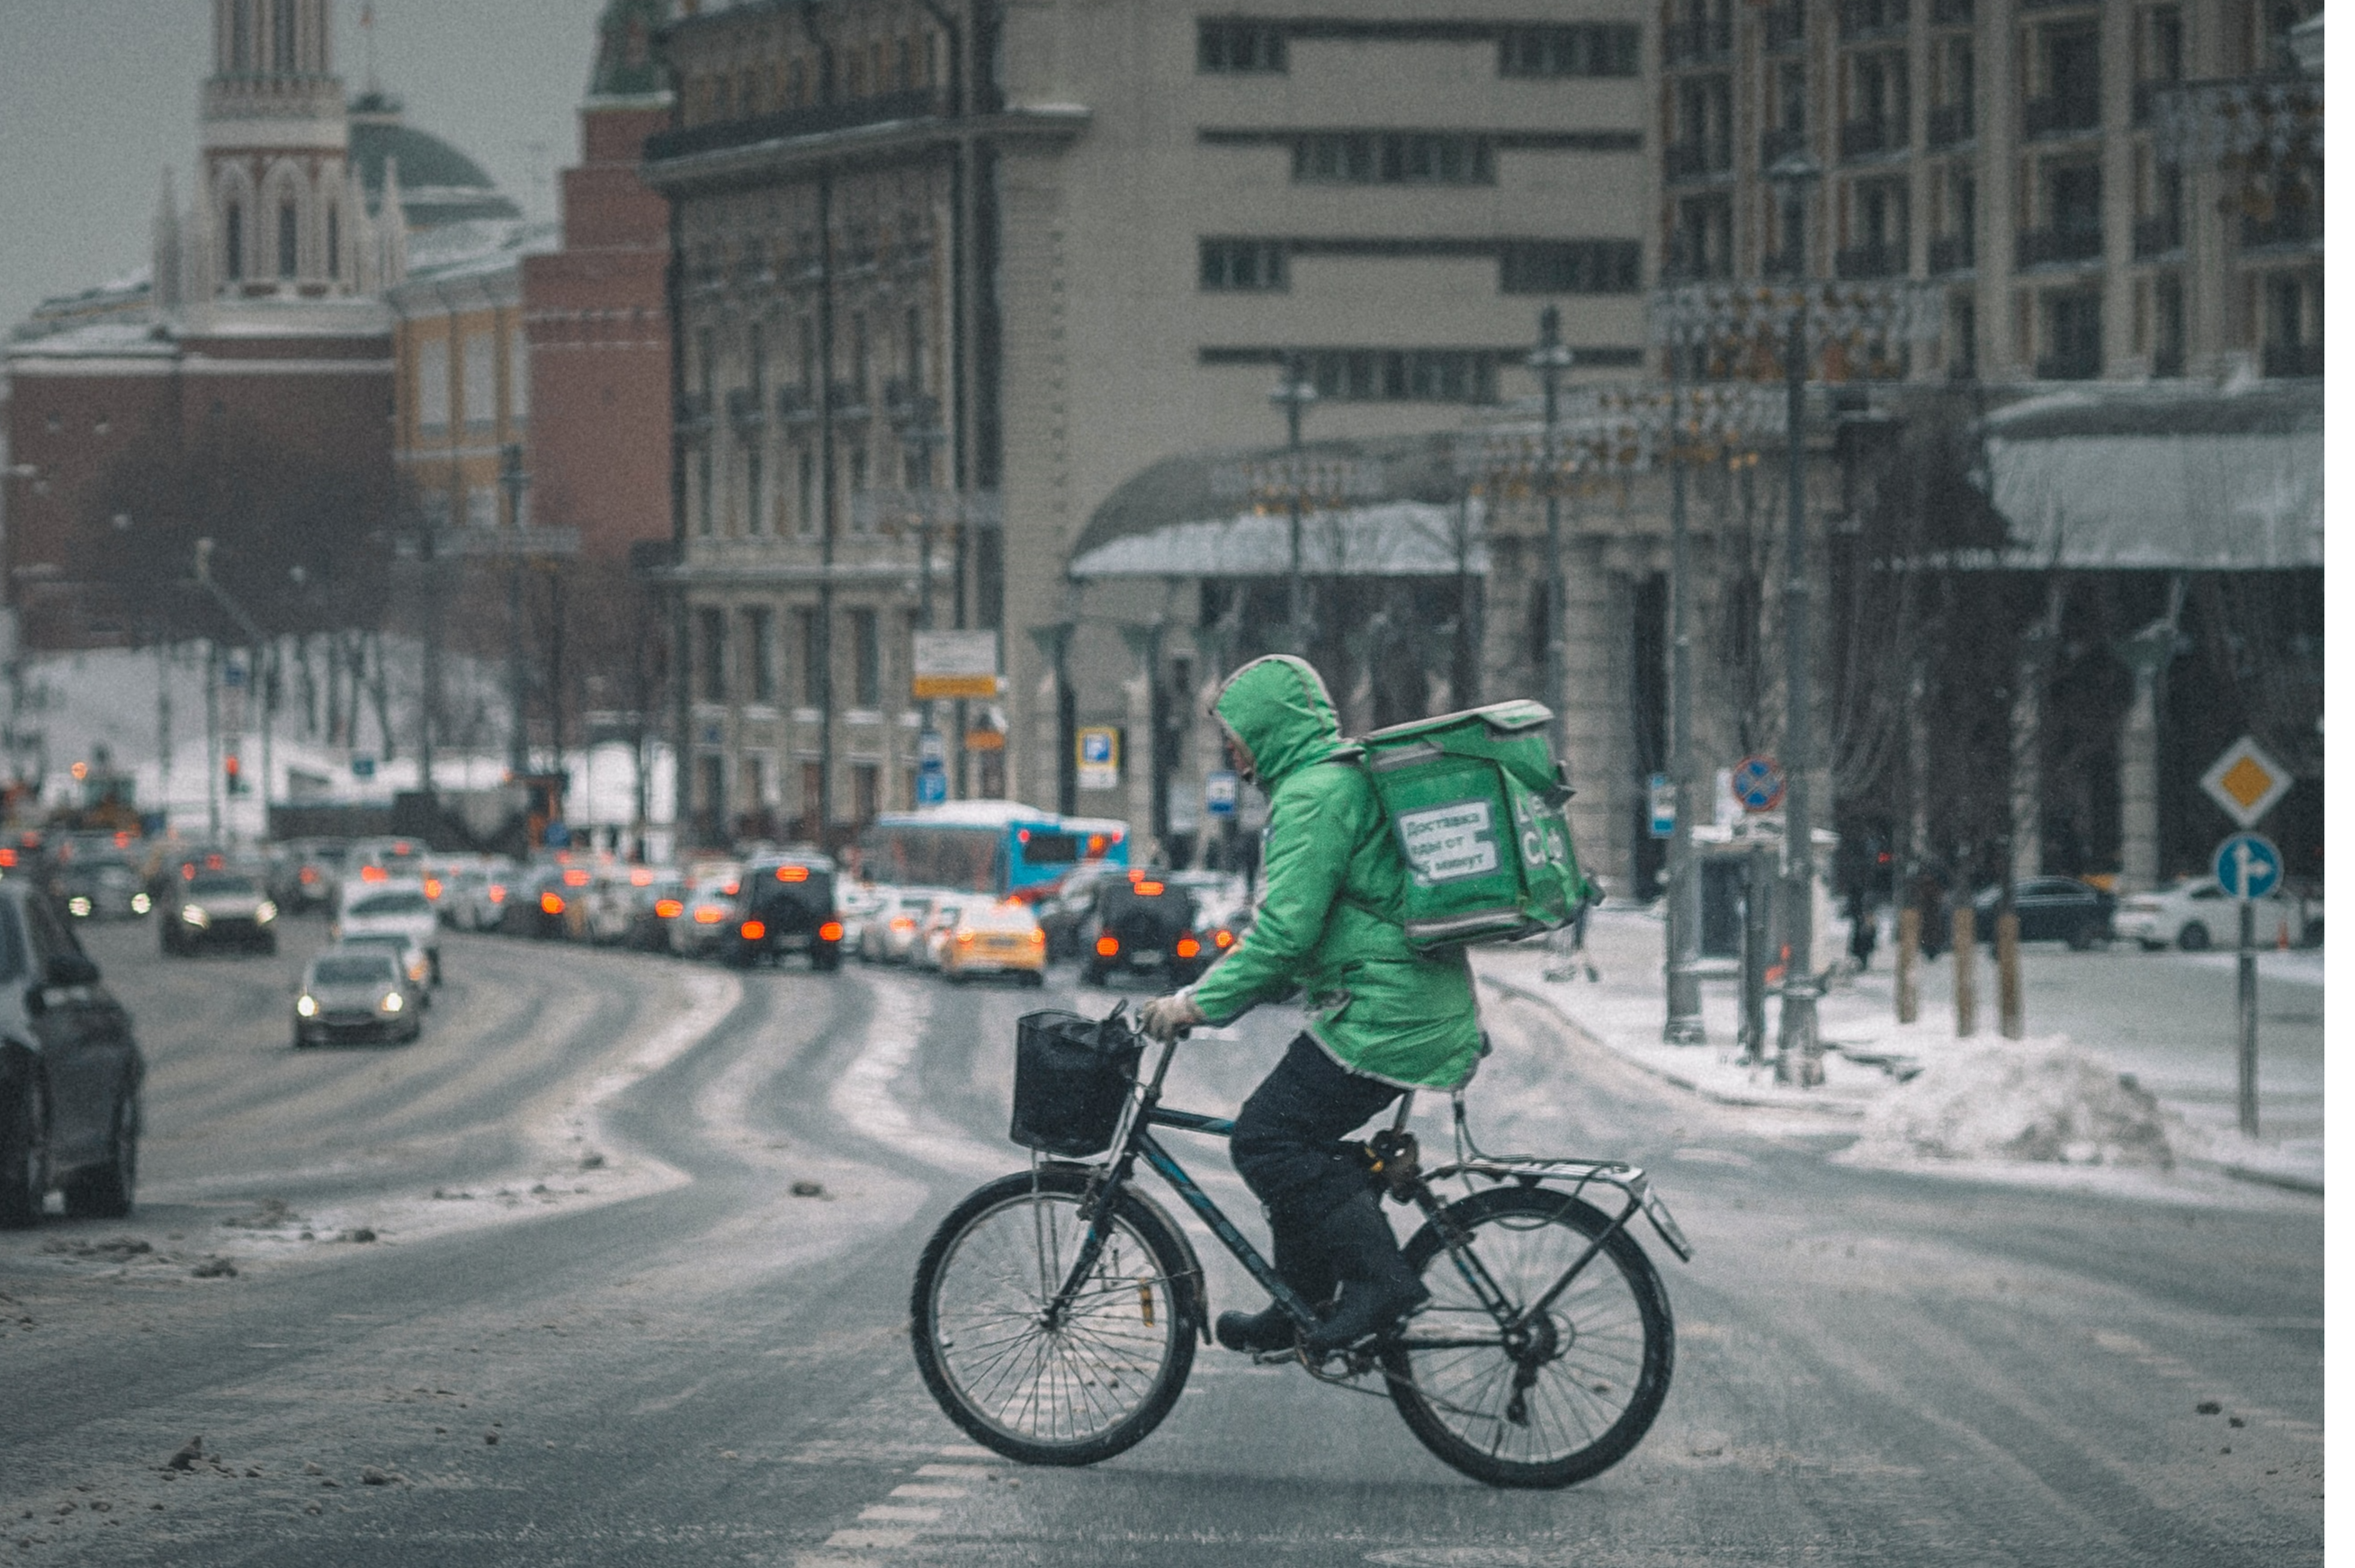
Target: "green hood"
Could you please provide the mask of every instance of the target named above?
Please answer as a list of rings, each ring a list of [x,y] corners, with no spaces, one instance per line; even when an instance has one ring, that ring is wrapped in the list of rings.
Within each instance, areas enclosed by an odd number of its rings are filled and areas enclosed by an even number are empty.
[[[1278,655],[1252,660],[1230,677],[1213,705],[1213,711],[1251,752],[1260,787],[1271,793],[1289,775],[1330,755],[1342,742],[1337,713],[1315,667],[1298,657]]]

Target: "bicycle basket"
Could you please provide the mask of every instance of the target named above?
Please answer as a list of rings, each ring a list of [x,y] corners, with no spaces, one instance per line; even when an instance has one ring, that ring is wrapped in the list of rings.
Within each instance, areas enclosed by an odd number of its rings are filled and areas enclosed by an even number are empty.
[[[1073,1013],[1050,1010],[1025,1015],[1018,1021],[1010,1140],[1045,1154],[1074,1158],[1098,1154],[1109,1146],[1125,1098],[1134,1084],[1143,1049],[1142,1041],[1119,1023],[1088,1019]]]

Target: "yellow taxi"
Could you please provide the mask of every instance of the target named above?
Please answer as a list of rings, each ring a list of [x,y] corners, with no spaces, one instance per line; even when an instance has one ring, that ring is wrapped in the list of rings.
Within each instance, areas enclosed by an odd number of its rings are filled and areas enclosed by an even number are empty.
[[[1017,899],[990,902],[975,900],[962,906],[942,946],[941,967],[948,977],[960,982],[975,976],[991,974],[1012,975],[1029,987],[1043,986],[1046,967],[1046,935],[1029,905]]]

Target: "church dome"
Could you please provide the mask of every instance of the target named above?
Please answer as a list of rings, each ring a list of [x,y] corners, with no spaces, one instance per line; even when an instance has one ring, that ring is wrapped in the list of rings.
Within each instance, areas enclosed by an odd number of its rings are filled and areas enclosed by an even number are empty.
[[[349,108],[349,165],[359,171],[372,203],[381,197],[388,162],[396,166],[403,214],[411,230],[473,219],[520,218],[520,208],[474,159],[443,139],[403,123],[400,99],[373,90],[352,101]]]

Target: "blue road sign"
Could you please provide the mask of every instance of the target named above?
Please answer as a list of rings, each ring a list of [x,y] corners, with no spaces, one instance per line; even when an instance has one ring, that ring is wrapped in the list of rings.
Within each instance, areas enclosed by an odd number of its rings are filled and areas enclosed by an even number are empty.
[[[916,781],[916,797],[918,805],[936,805],[944,802],[948,796],[947,773],[943,762],[936,758],[925,758],[919,766]]]
[[[1785,777],[1778,764],[1770,756],[1753,754],[1742,759],[1732,771],[1731,786],[1734,797],[1747,812],[1757,814],[1773,810],[1781,804],[1785,791]]]
[[[373,755],[357,755],[352,758],[351,767],[354,777],[363,780],[371,779],[375,776],[377,762]]]
[[[2213,864],[2214,876],[2226,894],[2236,899],[2259,900],[2268,897],[2280,883],[2284,866],[2279,849],[2262,835],[2243,832],[2231,836],[2219,845]]]
[[[1236,814],[1239,800],[1240,782],[1238,773],[1229,770],[1215,770],[1205,776],[1205,805],[1209,815],[1217,817],[1231,817]]]
[[[1664,839],[1672,837],[1675,830],[1676,804],[1674,788],[1668,776],[1663,773],[1654,773],[1648,779],[1649,834],[1652,838]]]

